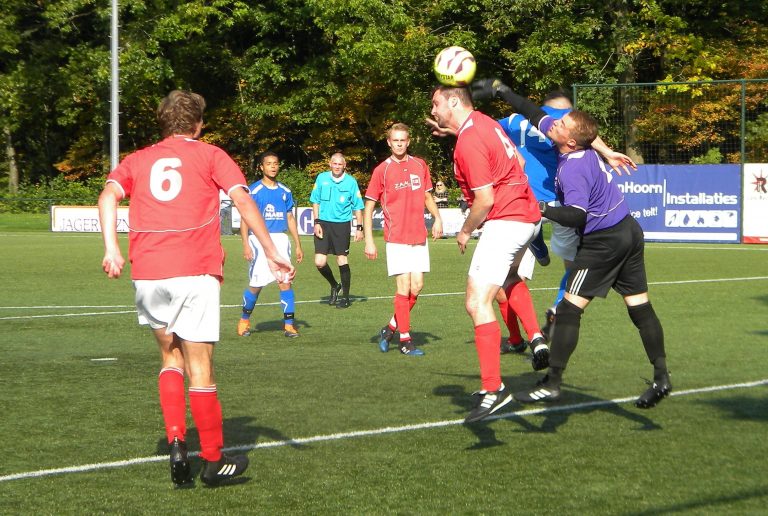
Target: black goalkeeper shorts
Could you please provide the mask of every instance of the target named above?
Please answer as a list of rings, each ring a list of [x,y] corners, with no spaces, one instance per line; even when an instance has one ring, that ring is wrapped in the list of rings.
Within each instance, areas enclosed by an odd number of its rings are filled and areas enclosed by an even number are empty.
[[[605,297],[611,288],[623,296],[645,293],[648,289],[644,258],[644,234],[639,224],[632,216],[628,216],[613,227],[587,234],[583,236],[574,261],[575,266],[568,277],[567,292],[584,298]]]

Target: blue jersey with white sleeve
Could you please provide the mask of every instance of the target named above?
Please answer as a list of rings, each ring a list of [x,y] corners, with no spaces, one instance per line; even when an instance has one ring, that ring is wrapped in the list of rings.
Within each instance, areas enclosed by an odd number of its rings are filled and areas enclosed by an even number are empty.
[[[582,231],[584,235],[612,227],[622,221],[630,212],[623,195],[616,185],[610,170],[597,152],[591,148],[559,155],[558,168],[555,184],[557,199],[565,206],[572,206],[584,210],[587,214],[586,223]]]
[[[287,223],[288,215],[294,207],[294,202],[291,190],[282,183],[277,182],[276,186],[271,188],[266,186],[261,179],[250,185],[249,189],[252,197],[259,209],[261,213],[267,228],[270,233],[280,233],[288,230],[288,225]]]
[[[528,177],[529,183],[537,200],[548,202],[555,200],[555,186],[554,182],[557,169],[558,153],[551,140],[541,131],[533,125],[522,115],[516,113],[498,121],[507,135],[517,147],[526,161],[525,172]],[[560,109],[542,105],[541,109],[545,112],[554,120],[564,117],[572,109]]]

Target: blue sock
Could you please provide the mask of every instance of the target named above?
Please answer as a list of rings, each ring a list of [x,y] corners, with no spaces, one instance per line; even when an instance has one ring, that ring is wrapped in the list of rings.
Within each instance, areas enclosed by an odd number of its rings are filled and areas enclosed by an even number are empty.
[[[254,308],[258,298],[258,294],[253,293],[250,289],[246,288],[243,294],[242,317],[244,319],[249,319],[252,312]]]
[[[541,259],[547,256],[549,253],[548,247],[547,247],[543,237],[543,232],[539,230],[539,232],[530,243],[529,246],[536,259]]]
[[[284,324],[293,324],[294,315],[295,307],[295,295],[292,288],[285,291],[280,291],[280,303],[283,308],[284,318]]]
[[[567,282],[569,275],[569,271],[566,270],[561,279],[556,299],[553,306],[557,306],[564,297]]]

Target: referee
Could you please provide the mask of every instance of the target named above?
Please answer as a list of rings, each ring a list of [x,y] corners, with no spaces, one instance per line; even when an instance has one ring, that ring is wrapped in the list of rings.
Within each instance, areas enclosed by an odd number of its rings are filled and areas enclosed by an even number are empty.
[[[364,205],[357,181],[350,175],[346,173],[346,160],[342,153],[336,153],[331,156],[329,164],[331,169],[318,175],[310,197],[313,209],[314,226],[315,264],[321,274],[331,286],[328,304],[340,309],[348,308],[350,304],[349,297],[351,275],[348,259],[351,237],[350,222],[355,218],[355,242],[363,240],[362,212]],[[337,282],[327,260],[329,254],[336,256],[336,261],[339,268],[340,282]]]

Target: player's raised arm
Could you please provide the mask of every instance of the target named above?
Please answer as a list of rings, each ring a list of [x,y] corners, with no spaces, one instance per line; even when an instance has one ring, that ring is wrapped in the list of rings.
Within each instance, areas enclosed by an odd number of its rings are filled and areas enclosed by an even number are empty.
[[[544,118],[550,116],[538,106],[530,100],[515,93],[506,85],[498,79],[480,79],[472,83],[471,88],[471,92],[473,100],[489,99],[498,98],[503,100],[512,107],[514,111],[518,113],[528,120],[536,127],[540,129],[540,123]]]
[[[637,170],[637,165],[629,156],[613,150],[598,136],[597,136],[591,145],[605,160],[614,171],[621,175],[622,175],[622,170],[628,174],[626,175],[631,175],[631,170]]]

